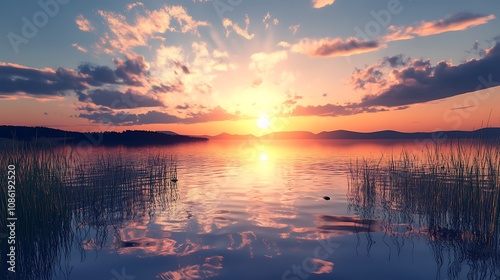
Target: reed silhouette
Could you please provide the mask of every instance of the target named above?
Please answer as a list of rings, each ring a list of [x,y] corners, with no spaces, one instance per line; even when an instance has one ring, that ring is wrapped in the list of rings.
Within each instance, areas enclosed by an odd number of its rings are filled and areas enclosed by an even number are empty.
[[[51,279],[55,278],[70,279],[71,269],[69,265],[70,253],[73,246],[78,246],[83,260],[87,248],[101,249],[109,235],[119,236],[116,231],[130,222],[148,217],[152,218],[156,212],[166,210],[178,199],[177,184],[171,180],[172,176],[171,172],[176,171],[176,157],[166,155],[149,155],[136,159],[120,155],[106,156],[101,155],[92,161],[82,161],[66,149],[41,147],[34,143],[17,142],[0,150],[0,170],[7,170],[8,165],[16,165],[16,231],[16,273],[7,273],[6,262],[7,244],[1,240],[1,272],[7,274],[0,279]],[[7,209],[7,180],[0,180],[0,226],[2,233],[6,230],[7,213],[2,209]],[[93,244],[88,245],[90,239]]]
[[[448,256],[447,278],[459,279],[465,266],[469,266],[467,273],[468,279],[500,279],[500,180],[500,147],[497,142],[476,141],[468,143],[456,142],[428,147],[420,154],[404,151],[398,156],[393,155],[376,160],[358,160],[349,166],[349,185],[348,196],[351,208],[363,219],[376,218],[381,220],[382,229],[391,239],[399,251],[406,241],[424,236],[433,250],[438,269],[436,278],[440,279],[439,271],[444,262],[444,256]]]

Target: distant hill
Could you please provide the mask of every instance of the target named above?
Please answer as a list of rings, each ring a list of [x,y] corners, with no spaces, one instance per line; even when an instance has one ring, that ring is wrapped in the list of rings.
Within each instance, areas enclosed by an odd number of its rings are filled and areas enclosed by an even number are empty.
[[[206,136],[206,138],[216,140],[240,140],[257,139],[257,137],[251,134],[242,135],[238,135],[225,133],[221,133],[221,134],[214,136]]]
[[[205,141],[209,139],[205,138],[174,134],[170,134],[148,131],[134,131],[114,132],[92,133],[83,133],[66,131],[44,127],[3,126],[0,126],[0,138],[9,139],[13,139],[25,141],[30,141],[36,139],[49,139],[54,140],[60,143],[73,144],[81,143],[81,141],[87,141],[91,143],[97,143],[97,145],[110,146],[124,145],[127,146],[162,145],[184,143],[188,142]]]
[[[447,131],[425,132],[420,132],[408,133],[388,130],[373,132],[356,132],[344,130],[326,131],[316,134],[305,131],[298,131],[276,132],[260,136],[260,138],[273,139],[367,139],[392,139],[396,140],[405,139],[435,139],[439,138],[456,139],[460,138],[467,139],[479,138],[488,139],[500,139],[500,128],[484,128],[473,131]],[[258,137],[251,135],[235,135],[233,134],[224,133],[214,136],[203,136],[203,137],[215,140],[238,140],[257,139]]]

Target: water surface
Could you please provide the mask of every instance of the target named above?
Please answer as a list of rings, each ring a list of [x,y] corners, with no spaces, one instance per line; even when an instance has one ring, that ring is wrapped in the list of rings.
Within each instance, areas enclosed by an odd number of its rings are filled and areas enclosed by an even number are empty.
[[[126,212],[113,220],[113,206],[108,206],[110,214],[99,220],[89,220],[73,227],[79,228],[77,241],[55,266],[53,278],[88,279],[361,279],[495,279],[498,275],[498,232],[493,228],[495,247],[489,253],[471,252],[468,248],[476,242],[466,238],[446,238],[444,229],[438,234],[430,235],[428,228],[429,215],[405,212],[406,207],[369,209],[376,206],[356,202],[349,190],[348,165],[358,158],[379,159],[382,154],[398,153],[403,149],[419,152],[423,150],[422,144],[415,142],[332,140],[309,141],[269,140],[256,143],[252,142],[211,140],[207,142],[165,147],[133,148],[93,148],[89,154],[81,152],[82,159],[92,161],[98,155],[122,155],[126,158],[136,159],[153,154],[175,154],[178,160],[177,183],[169,198],[153,202],[129,203]]]

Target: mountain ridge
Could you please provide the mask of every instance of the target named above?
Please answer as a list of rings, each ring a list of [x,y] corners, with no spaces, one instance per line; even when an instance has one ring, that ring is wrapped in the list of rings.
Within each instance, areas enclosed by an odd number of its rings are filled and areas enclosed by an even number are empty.
[[[469,131],[462,131],[458,130],[427,132],[401,132],[393,130],[386,130],[370,132],[358,132],[346,130],[323,131],[316,134],[308,131],[286,131],[269,133],[258,137],[250,134],[245,135],[222,133],[214,136],[204,135],[202,136],[212,140],[243,140],[264,138],[281,139],[368,139],[425,139],[448,138],[493,138],[500,139],[500,127],[490,127]]]

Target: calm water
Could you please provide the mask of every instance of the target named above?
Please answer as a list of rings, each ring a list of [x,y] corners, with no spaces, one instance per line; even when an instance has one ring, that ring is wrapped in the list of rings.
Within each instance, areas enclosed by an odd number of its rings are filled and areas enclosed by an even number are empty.
[[[348,190],[347,163],[358,158],[379,158],[382,154],[397,153],[404,147],[410,150],[421,150],[422,146],[412,141],[397,144],[385,141],[300,141],[272,140],[254,146],[238,141],[217,141],[158,148],[133,148],[94,149],[91,154],[83,156],[90,159],[101,153],[137,158],[161,152],[176,155],[178,159],[178,179],[175,196],[162,202],[162,207],[136,209],[133,203],[117,223],[108,218],[103,222],[80,225],[80,243],[73,244],[68,254],[63,254],[59,263],[54,265],[54,278],[88,279],[247,279],[498,279],[493,276],[498,255],[498,240],[491,252],[472,252],[464,238],[450,238],[428,234],[426,221],[434,218],[405,212],[396,206],[390,211],[369,209],[354,204]],[[365,211],[372,211],[373,215],[367,216]],[[388,231],[387,223],[394,225]]]

